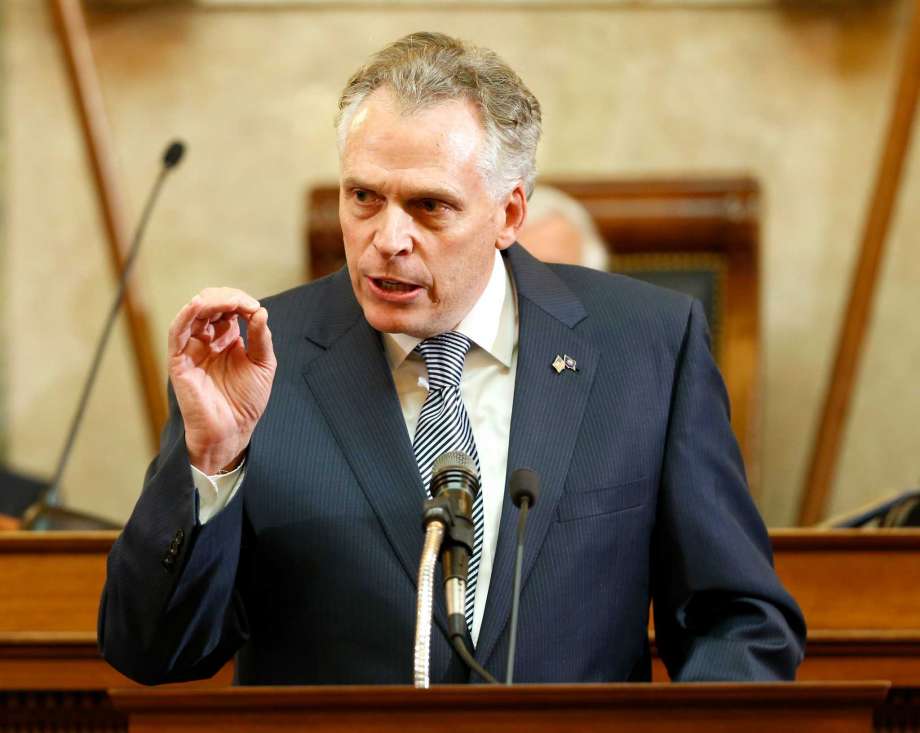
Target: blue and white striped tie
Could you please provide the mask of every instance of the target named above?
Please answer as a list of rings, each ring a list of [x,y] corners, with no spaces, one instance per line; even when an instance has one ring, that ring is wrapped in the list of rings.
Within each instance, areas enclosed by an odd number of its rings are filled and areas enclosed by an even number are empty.
[[[431,466],[437,457],[448,451],[463,451],[472,457],[481,478],[480,465],[470,421],[460,393],[460,383],[465,357],[471,346],[470,338],[456,332],[447,332],[424,340],[416,348],[427,365],[429,392],[420,412],[413,443],[413,448],[424,487],[430,498]],[[483,519],[482,490],[476,496],[473,507],[474,547],[470,560],[464,612],[468,628],[472,631],[476,589],[483,537]]]

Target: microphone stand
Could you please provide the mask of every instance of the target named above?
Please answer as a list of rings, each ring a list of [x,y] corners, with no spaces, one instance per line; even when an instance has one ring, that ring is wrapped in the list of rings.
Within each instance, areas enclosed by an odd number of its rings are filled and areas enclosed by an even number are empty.
[[[106,347],[122,304],[129,276],[133,267],[145,229],[163,183],[170,170],[178,164],[184,153],[184,145],[180,142],[173,142],[164,153],[159,174],[147,200],[128,255],[118,282],[117,292],[109,311],[100,339],[96,347],[87,379],[84,386],[52,479],[34,504],[27,509],[23,517],[22,529],[34,529],[41,519],[53,513],[73,514],[73,518],[85,519],[89,516],[59,507],[52,513],[52,509],[56,504],[60,483],[78,434]],[[103,524],[112,524],[103,519],[99,521]]]
[[[513,587],[512,608],[510,623],[510,638],[507,658],[505,683],[510,686],[513,682],[521,586],[525,530],[529,508],[535,505],[539,492],[539,477],[533,470],[520,467],[513,472],[510,480],[509,491],[512,501],[519,509],[516,539],[516,552]]]
[[[448,497],[442,494],[425,502],[423,512],[423,524],[425,528],[425,539],[420,564],[418,580],[415,642],[414,649],[413,681],[416,688],[428,689],[430,685],[430,642],[432,626],[434,582],[436,562],[445,536],[458,525]],[[488,683],[498,684],[498,680],[480,665],[467,647],[465,642],[466,630],[465,621],[462,614],[452,614],[448,621],[450,642],[457,653],[470,669]]]
[[[513,586],[512,607],[510,623],[510,638],[506,670],[506,678],[505,683],[509,685],[513,684],[513,678],[516,648],[522,572],[524,541],[524,535],[529,505],[529,497],[523,497],[519,513],[516,538],[517,538]]]

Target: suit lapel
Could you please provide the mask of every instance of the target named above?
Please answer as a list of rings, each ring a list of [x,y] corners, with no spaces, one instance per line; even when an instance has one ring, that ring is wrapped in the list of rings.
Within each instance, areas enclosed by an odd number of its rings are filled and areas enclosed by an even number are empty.
[[[423,542],[421,515],[425,494],[411,447],[400,405],[379,335],[366,321],[356,303],[350,326],[330,329],[328,321],[324,324],[320,338],[307,337],[328,348],[306,366],[304,378],[335,436],[367,499],[377,515],[396,556],[415,586]],[[440,593],[436,593],[435,613],[437,622],[446,630],[446,609]]]
[[[579,301],[554,273],[515,245],[508,252],[518,296],[519,318],[519,347],[508,455],[506,486],[495,558],[491,577],[489,594],[476,651],[477,660],[486,665],[510,617],[518,510],[511,502],[507,492],[507,481],[514,469],[525,467],[536,470],[541,482],[541,492],[537,505],[529,515],[521,586],[526,582],[552,523],[592,385],[596,363],[596,353],[572,328],[587,315]],[[556,354],[575,358],[578,371],[565,369],[560,374],[551,366]]]

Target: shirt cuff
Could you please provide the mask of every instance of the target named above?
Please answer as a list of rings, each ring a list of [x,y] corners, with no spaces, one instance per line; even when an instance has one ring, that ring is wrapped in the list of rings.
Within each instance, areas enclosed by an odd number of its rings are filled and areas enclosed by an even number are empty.
[[[210,476],[202,472],[193,465],[191,467],[193,482],[199,496],[198,513],[198,520],[200,524],[204,525],[224,508],[236,494],[245,476],[245,459],[237,468],[227,473]]]

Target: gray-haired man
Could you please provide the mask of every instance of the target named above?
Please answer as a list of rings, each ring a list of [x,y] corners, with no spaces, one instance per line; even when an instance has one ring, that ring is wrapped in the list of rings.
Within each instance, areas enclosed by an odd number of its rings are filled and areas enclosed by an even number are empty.
[[[338,124],[341,167],[340,212],[348,269],[259,303],[240,290],[205,289],[180,311],[169,332],[169,372],[175,402],[160,454],[149,470],[142,496],[111,556],[98,633],[105,658],[132,678],[151,683],[210,676],[237,652],[237,676],[244,684],[410,682],[416,567],[422,544],[420,515],[429,447],[454,434],[474,452],[483,485],[476,544],[477,578],[467,616],[478,661],[501,676],[507,643],[515,513],[505,495],[506,475],[525,465],[541,474],[544,495],[534,512],[525,559],[517,676],[523,682],[649,679],[648,604],[654,599],[657,646],[674,679],[791,679],[801,658],[804,629],[800,611],[775,579],[765,530],[749,497],[700,307],[683,296],[580,267],[545,267],[514,243],[526,215],[540,125],[540,104],[496,54],[438,34],[418,32],[385,47],[350,79],[340,101]],[[470,677],[446,641],[444,607],[439,603],[431,666],[433,682],[458,682]],[[441,386],[441,372],[453,363],[459,384]],[[239,319],[248,322],[247,343],[240,338]],[[436,352],[447,341],[460,351]]]

